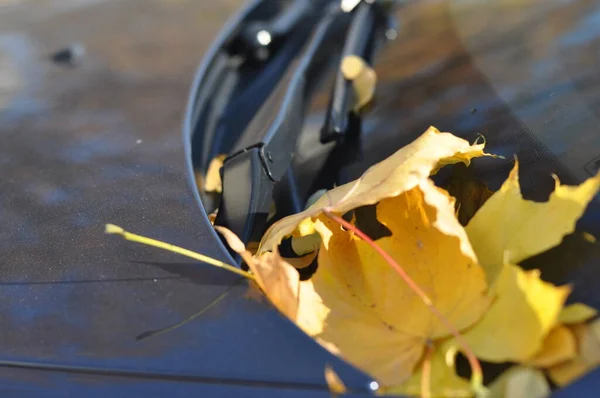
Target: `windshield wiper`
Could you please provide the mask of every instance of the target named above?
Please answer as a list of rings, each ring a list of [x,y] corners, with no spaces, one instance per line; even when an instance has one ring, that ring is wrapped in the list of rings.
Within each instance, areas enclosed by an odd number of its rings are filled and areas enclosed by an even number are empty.
[[[302,130],[306,109],[317,89],[332,70],[338,69],[321,135],[323,142],[343,141],[345,135],[360,130],[360,116],[355,112],[356,100],[352,85],[339,71],[340,60],[345,56],[356,55],[371,64],[375,53],[385,40],[385,33],[389,28],[389,1],[360,2],[351,10],[343,9],[339,1],[312,1],[301,0],[290,3],[267,21],[245,21],[224,47],[228,49],[226,65],[237,56],[241,59],[229,75],[220,68],[207,68],[203,99],[197,103],[194,127],[195,132],[204,129],[197,137],[199,150],[199,169],[204,170],[210,159],[220,153],[229,153],[221,169],[222,189],[215,224],[229,228],[246,243],[259,240],[264,232],[273,201],[274,188],[284,180],[291,165],[299,136]],[[202,124],[201,115],[210,116],[218,121]],[[223,74],[219,81],[209,81],[208,76]],[[227,84],[227,78],[236,80],[236,85]]]

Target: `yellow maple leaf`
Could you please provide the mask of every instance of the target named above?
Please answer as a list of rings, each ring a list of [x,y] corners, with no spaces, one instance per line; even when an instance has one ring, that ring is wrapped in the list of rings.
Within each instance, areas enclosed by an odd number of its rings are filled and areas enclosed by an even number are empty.
[[[500,190],[493,194],[475,215],[466,228],[469,239],[491,286],[490,294],[496,299],[481,321],[465,332],[465,338],[478,357],[491,362],[513,361],[541,366],[549,366],[573,356],[573,337],[564,329],[552,330],[560,321],[560,317],[578,319],[591,316],[590,308],[574,307],[568,311],[561,311],[570,291],[568,287],[560,287],[541,281],[539,271],[525,271],[509,262],[518,262],[559,244],[565,234],[572,232],[576,222],[600,187],[600,175],[589,179],[579,186],[562,186],[558,183],[548,202],[540,203],[524,200],[521,194],[518,179],[518,165],[515,166]]]
[[[492,362],[514,361],[540,367],[551,367],[555,373],[560,374],[555,365],[574,358],[573,334],[563,326],[557,326],[559,318],[579,320],[590,316],[590,309],[577,306],[561,310],[571,289],[542,282],[538,271],[525,271],[517,266],[503,263],[490,295],[484,295],[486,284],[478,278],[479,266],[468,239],[452,213],[453,200],[445,191],[435,188],[427,177],[411,189],[377,203],[377,219],[392,232],[392,236],[380,239],[379,246],[403,263],[407,272],[426,292],[443,314],[447,314],[478,357]],[[303,216],[298,218],[301,227],[294,232],[302,236],[318,232],[322,239],[318,271],[310,281],[300,283],[296,324],[331,351],[366,371],[391,388],[388,392],[408,392],[416,388],[415,366],[421,361],[426,342],[450,336],[449,331],[430,313],[422,302],[381,258],[365,243],[324,216],[319,214],[313,221]],[[446,397],[461,393],[453,389],[465,382],[447,368],[433,382],[433,389],[446,392]],[[582,187],[569,187],[569,193],[562,196],[565,203],[572,204],[569,195],[579,195]],[[574,223],[583,210],[562,218],[565,224]],[[519,207],[524,201],[519,192],[515,205]],[[525,217],[524,225],[538,219]],[[578,362],[567,371],[583,367]],[[505,185],[515,178],[516,168]],[[396,307],[399,302],[405,311],[399,312]],[[536,253],[523,245],[525,253]],[[505,391],[514,389],[503,382]],[[486,312],[490,298],[495,300]],[[563,207],[555,205],[555,211],[560,212]],[[506,219],[500,212],[496,217]]]
[[[467,233],[480,262],[486,272],[488,282],[491,286],[507,263],[516,264],[534,255],[549,249],[559,244],[565,235],[574,231],[576,221],[580,218],[589,203],[598,192],[600,185],[600,174],[587,180],[579,186],[563,186],[556,178],[556,187],[547,202],[535,202],[523,199],[520,188],[518,176],[518,164],[516,163],[508,178],[499,191],[490,197],[466,226]]]
[[[388,263],[374,252],[370,246],[325,216],[320,216],[313,225],[323,238],[319,258],[319,267],[311,279],[300,283],[297,316],[291,319],[303,330],[331,351],[369,373],[385,386],[399,385],[410,376],[421,357],[427,341],[448,337],[452,333],[427,307]],[[431,298],[432,302],[458,330],[468,327],[478,319],[489,304],[484,274],[476,262],[472,250],[463,248],[466,235],[455,217],[452,199],[426,178],[416,187],[396,197],[382,200],[377,206],[377,218],[392,231],[392,236],[379,239],[378,244],[401,262],[407,273]],[[269,261],[273,253],[264,253],[253,267],[263,268],[263,258]],[[273,293],[265,286],[265,293],[270,299]]]
[[[431,126],[429,129],[414,141],[383,161],[372,166],[357,180],[340,186],[329,191],[305,211],[286,217],[272,225],[263,236],[259,249],[259,253],[273,250],[281,241],[285,237],[291,235],[306,218],[315,218],[327,208],[331,211],[339,214],[343,214],[358,207],[377,203],[383,199],[397,196],[404,192],[412,189],[442,166],[462,162],[468,165],[473,157],[490,156],[483,152],[484,144],[470,144],[465,140],[448,133],[443,133]]]
[[[598,189],[598,181],[591,179],[577,188],[558,185],[547,205],[526,201],[521,197],[516,166],[500,191],[494,194],[476,214],[465,231],[447,210],[455,202],[443,191],[433,188],[428,176],[441,166],[483,155],[482,147],[475,148],[458,139],[431,129],[415,142],[370,169],[358,180],[332,190],[304,212],[284,219],[272,226],[263,239],[259,251],[273,250],[285,235],[305,236],[318,231],[322,239],[318,271],[310,282],[313,287],[308,295],[299,297],[299,312],[319,314],[310,318],[310,327],[299,325],[329,349],[370,373],[388,386],[404,380],[419,359],[426,341],[449,336],[450,332],[425,308],[420,299],[368,245],[322,216],[324,210],[341,214],[359,206],[377,203],[378,220],[392,231],[392,236],[378,240],[379,246],[402,264],[408,273],[429,297],[436,297],[435,304],[442,314],[451,313],[453,324],[460,330],[464,329],[464,337],[477,356],[488,361],[545,362],[549,365],[558,358],[566,358],[573,353],[551,351],[552,343],[565,334],[549,334],[557,324],[559,315],[570,290],[541,281],[538,271],[525,271],[505,260],[519,261],[557,244],[572,227]],[[397,342],[392,350],[378,355],[375,347],[369,346],[369,356],[354,339],[339,336],[341,330],[354,330],[353,336],[366,335],[379,342],[393,341],[394,334],[388,332],[400,330],[393,325],[402,325],[402,330],[412,332]],[[518,235],[536,228],[529,225],[539,223],[546,211],[553,211],[558,228],[547,238]],[[430,228],[427,204],[438,211],[435,227],[436,239],[425,242],[416,231]],[[378,303],[392,303],[399,301],[414,314],[402,316],[388,314]],[[473,248],[490,281],[497,282],[489,295],[483,295],[486,286],[475,277],[479,267]],[[476,282],[472,291],[454,277],[460,278],[465,258],[476,272],[466,273],[466,281]],[[400,227],[407,217],[420,218],[422,224],[409,232]],[[371,320],[364,312],[365,302],[376,307],[379,317]],[[463,299],[479,295],[469,310]],[[453,236],[455,253],[444,243]],[[416,255],[426,259],[425,264],[413,261]],[[493,303],[485,315],[480,316],[492,298]],[[410,202],[411,195],[422,195],[418,201]],[[376,324],[383,320],[389,331]],[[379,290],[391,297],[377,295]],[[542,352],[546,340],[548,351]],[[395,203],[389,209],[385,203]],[[306,300],[310,294],[318,297]],[[429,251],[425,256],[420,249]]]

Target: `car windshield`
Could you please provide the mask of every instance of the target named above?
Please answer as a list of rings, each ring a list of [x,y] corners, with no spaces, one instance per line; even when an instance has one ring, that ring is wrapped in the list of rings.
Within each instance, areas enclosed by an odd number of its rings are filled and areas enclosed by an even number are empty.
[[[574,178],[582,180],[596,173],[600,167],[600,124],[598,118],[600,114],[600,9],[597,3],[568,1],[503,1],[487,2],[485,6],[475,6],[473,1],[453,1],[449,7],[449,22],[453,27],[456,37],[472,57],[473,66],[478,69],[500,98],[506,103],[522,125],[523,131],[540,141],[546,149],[556,157]]]
[[[600,73],[600,8],[597,2],[530,0],[526,1],[498,0],[484,2],[464,0],[440,1],[409,2],[397,10],[396,16],[400,23],[399,37],[380,53],[375,66],[379,80],[375,107],[366,119],[365,135],[373,135],[365,143],[366,148],[361,164],[348,167],[349,178],[355,178],[368,166],[386,157],[431,125],[470,139],[482,135],[498,154],[511,158],[516,154],[525,171],[522,177],[526,196],[543,199],[553,187],[552,173],[556,173],[564,183],[575,184],[595,174],[600,166]],[[495,187],[499,186],[506,169],[497,174],[488,169],[490,182]]]

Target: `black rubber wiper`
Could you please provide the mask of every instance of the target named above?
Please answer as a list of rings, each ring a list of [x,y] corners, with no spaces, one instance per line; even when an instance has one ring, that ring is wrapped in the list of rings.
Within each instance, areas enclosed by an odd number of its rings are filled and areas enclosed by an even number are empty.
[[[239,236],[244,242],[257,241],[263,233],[271,205],[274,185],[281,180],[290,165],[302,127],[306,105],[315,89],[330,68],[336,65],[337,58],[332,56],[332,48],[344,39],[352,15],[344,12],[336,4],[328,8],[307,45],[285,74],[237,143],[231,155],[225,161],[222,170],[223,192],[215,224],[227,227]]]
[[[353,113],[357,105],[352,86],[339,72],[340,60],[347,55],[355,55],[370,63],[388,25],[387,20],[389,0],[353,1],[349,10],[348,1],[332,0],[264,0],[254,2],[235,25],[228,28],[218,41],[198,76],[194,88],[195,92],[187,117],[188,129],[191,139],[193,166],[197,173],[204,174],[211,159],[220,154],[229,154],[221,169],[222,195],[203,195],[203,205],[208,212],[218,208],[215,224],[229,228],[246,243],[258,241],[264,232],[274,199],[281,201],[278,193],[286,186],[299,135],[302,131],[306,109],[316,91],[328,74],[335,70],[337,78],[330,100],[322,141],[329,141],[344,135],[350,126],[349,119],[360,124],[359,116]],[[282,205],[278,210],[278,217],[290,212]]]

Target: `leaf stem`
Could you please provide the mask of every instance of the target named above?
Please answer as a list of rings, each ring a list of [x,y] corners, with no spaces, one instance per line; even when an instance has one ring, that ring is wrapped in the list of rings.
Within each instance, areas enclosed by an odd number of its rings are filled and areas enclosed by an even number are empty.
[[[135,242],[150,246],[152,246],[192,258],[226,270],[252,280],[255,279],[253,275],[238,268],[216,259],[171,244],[146,237],[128,232],[118,226],[111,224],[106,224],[105,231],[106,234],[116,234],[121,236],[126,240]]]
[[[433,344],[429,341],[426,346],[426,349],[422,367],[421,388],[421,398],[431,398],[431,365],[432,357],[434,350]]]
[[[166,327],[158,330],[148,331],[136,336],[136,340],[139,341],[152,337],[158,336],[176,329],[186,324],[199,317],[215,306],[227,296],[230,292],[242,279],[238,279],[238,280],[227,287],[225,291],[224,291],[199,311],[195,313],[187,318],[181,321]]]
[[[419,286],[394,259],[393,257],[384,250],[362,231],[357,227],[335,214],[324,208],[324,214],[328,217],[342,226],[346,229],[351,231],[375,250],[379,254],[383,257],[386,262],[396,271],[407,284],[412,291],[417,294],[433,314],[439,319],[455,338],[462,349],[469,362],[472,371],[471,386],[478,395],[483,391],[483,378],[481,366],[473,351],[460,333],[443,313],[434,305],[432,301],[427,295]]]

